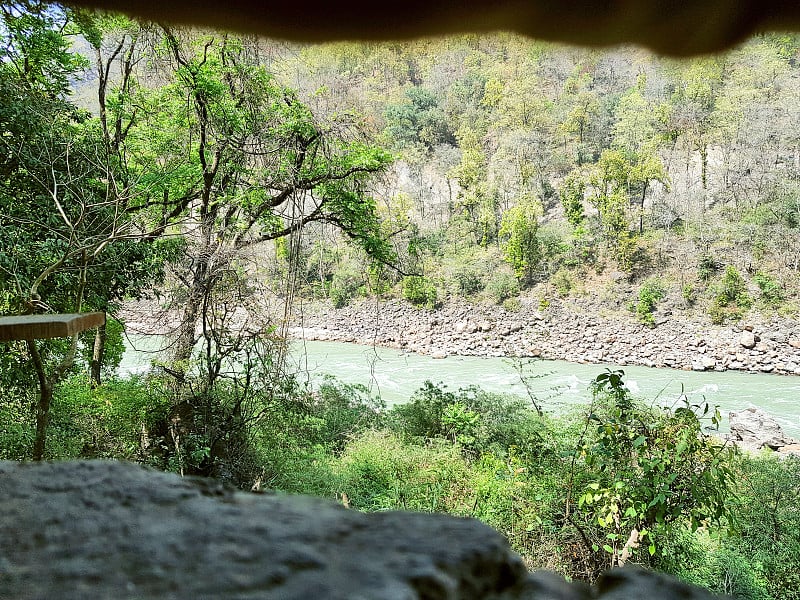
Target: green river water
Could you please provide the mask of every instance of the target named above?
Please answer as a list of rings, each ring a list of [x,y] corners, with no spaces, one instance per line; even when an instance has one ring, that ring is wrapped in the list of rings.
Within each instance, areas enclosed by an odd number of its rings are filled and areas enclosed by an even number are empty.
[[[624,370],[626,383],[635,396],[669,406],[678,405],[683,394],[694,404],[704,402],[719,406],[723,415],[752,406],[760,407],[777,420],[789,436],[800,438],[800,377],[734,372],[696,372],[629,366],[585,364],[541,360],[526,364],[525,374],[530,389],[546,412],[559,412],[568,406],[587,402],[590,398],[589,385],[592,379],[607,368]],[[404,401],[427,380],[445,384],[451,390],[476,384],[488,391],[526,396],[526,389],[511,361],[503,358],[453,357],[442,359],[390,349],[332,342],[293,342],[290,363],[312,381],[330,373],[345,382],[362,384],[381,396],[388,405]],[[120,370],[124,374],[146,370],[162,340],[155,336],[131,336]]]

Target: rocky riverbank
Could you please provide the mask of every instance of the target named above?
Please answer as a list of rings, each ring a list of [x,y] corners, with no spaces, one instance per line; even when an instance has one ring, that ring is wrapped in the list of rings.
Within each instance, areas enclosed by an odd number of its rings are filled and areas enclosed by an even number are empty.
[[[327,303],[300,304],[296,307],[290,335],[311,340],[348,342],[379,345],[444,358],[450,355],[534,357],[584,363],[609,363],[690,370],[730,370],[800,375],[800,323],[783,318],[757,319],[737,325],[713,326],[704,315],[694,316],[682,312],[678,316],[659,315],[653,328],[638,323],[631,314],[624,311],[608,312],[597,299],[569,298],[554,301],[542,310],[533,300],[522,298],[520,310],[509,311],[502,307],[451,300],[435,310],[418,309],[402,300],[364,300],[337,310]]]

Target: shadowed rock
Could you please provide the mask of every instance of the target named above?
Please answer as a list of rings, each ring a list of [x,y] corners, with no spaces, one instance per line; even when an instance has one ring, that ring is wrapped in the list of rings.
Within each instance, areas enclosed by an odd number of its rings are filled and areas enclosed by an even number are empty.
[[[602,593],[547,573],[530,574],[499,533],[475,520],[436,515],[393,512],[362,514],[319,499],[235,492],[212,480],[180,477],[127,463],[92,461],[34,464],[0,462],[0,598],[119,599],[187,598],[242,599],[495,599],[582,600],[590,598],[631,598],[642,589],[654,589],[648,598],[712,598],[708,594],[667,578],[637,571],[616,572]],[[674,595],[677,590],[695,595]]]

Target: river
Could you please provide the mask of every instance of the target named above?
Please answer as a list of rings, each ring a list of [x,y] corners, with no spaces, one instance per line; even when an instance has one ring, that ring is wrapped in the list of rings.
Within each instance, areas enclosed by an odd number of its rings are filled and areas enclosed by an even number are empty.
[[[760,407],[777,420],[789,436],[800,438],[800,377],[736,372],[697,372],[645,367],[570,363],[562,361],[539,360],[526,363],[524,373],[530,391],[546,412],[559,412],[568,406],[587,402],[590,397],[589,385],[592,379],[607,368],[624,370],[626,385],[636,397],[668,406],[676,405],[684,394],[692,404],[704,402],[719,406],[723,415],[752,406]],[[404,401],[427,380],[444,384],[453,390],[475,384],[488,391],[527,396],[526,388],[511,360],[502,358],[453,356],[442,359],[384,348],[334,342],[296,342],[292,344],[290,363],[313,381],[329,373],[344,382],[363,384],[390,405]],[[147,369],[162,339],[155,336],[131,336],[120,369],[122,375]]]

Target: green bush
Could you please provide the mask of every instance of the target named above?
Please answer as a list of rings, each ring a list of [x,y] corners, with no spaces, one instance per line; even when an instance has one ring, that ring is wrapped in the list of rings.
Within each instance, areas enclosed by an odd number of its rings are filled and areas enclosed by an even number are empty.
[[[654,278],[650,278],[643,283],[638,292],[638,300],[635,306],[635,312],[638,320],[642,323],[652,327],[656,325],[653,315],[657,303],[665,297],[666,293],[664,285],[658,280]]]
[[[739,320],[742,316],[752,305],[752,299],[748,293],[744,280],[735,267],[728,265],[723,277],[713,289],[713,297],[708,311],[714,324],[722,324],[729,320]]]
[[[607,555],[610,567],[622,564],[626,555],[638,561],[646,561],[658,551],[658,528],[689,526],[693,532],[702,525],[720,525],[728,514],[728,504],[735,479],[731,467],[731,452],[717,440],[703,433],[702,424],[696,412],[700,407],[687,406],[671,411],[644,406],[633,400],[623,382],[621,371],[609,372],[597,376],[593,384],[595,398],[587,419],[590,433],[581,444],[579,452],[583,459],[584,492],[578,499],[577,512],[583,519],[585,536],[591,531],[595,552]],[[635,533],[640,539],[636,546],[628,546],[628,541]],[[714,410],[712,424],[719,424],[720,415]]]
[[[776,308],[781,305],[785,298],[782,285],[776,279],[765,273],[761,272],[757,272],[754,277],[755,282],[758,286],[760,290],[760,298],[763,304],[772,308]]]
[[[712,256],[708,254],[702,254],[698,262],[698,275],[701,281],[707,282],[718,272],[721,266],[717,260]]]
[[[481,292],[484,288],[484,284],[480,273],[478,269],[467,266],[461,266],[454,271],[453,278],[457,294],[463,297],[469,297]]]
[[[757,580],[762,581],[772,600],[800,600],[800,546],[800,459],[794,458],[779,459],[770,455],[743,456],[736,467],[737,496],[732,508],[735,534],[725,541],[725,545],[740,556],[748,557],[749,566]],[[762,597],[741,595],[736,597]]]
[[[558,295],[562,297],[568,296],[574,287],[574,283],[571,274],[565,269],[560,269],[551,277],[551,282],[554,286]]]
[[[684,301],[687,306],[692,306],[696,303],[697,295],[695,288],[691,283],[687,283],[682,286],[681,290],[681,294]]]
[[[23,460],[31,457],[35,432],[35,422],[33,413],[30,408],[30,399],[16,395],[8,395],[9,390],[5,390],[6,395],[0,402],[0,460]]]
[[[475,456],[489,452],[504,458],[512,446],[522,456],[540,458],[549,453],[550,449],[544,442],[547,423],[530,408],[529,404],[518,398],[490,393],[473,386],[453,392],[447,390],[445,386],[428,383],[415,392],[407,403],[396,405],[390,412],[388,417],[391,428],[405,439],[424,440],[438,438],[458,442],[467,453]]]
[[[423,276],[406,276],[402,281],[402,297],[417,306],[423,306],[429,309],[435,308],[437,301],[437,292],[433,283],[427,278]]]
[[[506,300],[519,294],[520,290],[519,284],[516,278],[508,272],[500,270],[494,273],[488,281],[485,289],[487,294],[496,304],[500,304]]]
[[[422,446],[407,443],[389,432],[370,431],[363,434],[348,445],[340,459],[331,464],[336,478],[336,494],[347,496],[350,506],[357,509],[371,511],[399,509],[429,512],[443,511],[458,514],[464,514],[469,504],[470,490],[464,488],[464,482],[468,480],[468,469],[456,446],[441,443]]]
[[[327,375],[314,393],[308,396],[308,413],[322,421],[315,438],[311,441],[339,453],[351,437],[366,430],[379,426],[382,420],[385,404],[378,398],[371,395],[365,386],[356,384],[346,384]]]
[[[57,387],[53,397],[47,447],[47,453],[50,458],[112,458],[150,462],[159,450],[158,445],[161,441],[156,430],[159,424],[165,420],[170,405],[168,397],[155,392],[148,377],[133,377],[129,379],[109,379],[97,388],[92,388],[85,376],[74,376]]]
[[[363,279],[359,274],[349,271],[337,271],[333,276],[330,282],[328,292],[330,298],[335,308],[341,308],[349,304],[351,300],[357,296],[363,287]]]
[[[514,313],[515,312],[519,312],[522,308],[521,300],[517,297],[512,297],[504,300],[502,303],[503,308],[508,312]]]

